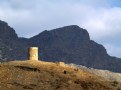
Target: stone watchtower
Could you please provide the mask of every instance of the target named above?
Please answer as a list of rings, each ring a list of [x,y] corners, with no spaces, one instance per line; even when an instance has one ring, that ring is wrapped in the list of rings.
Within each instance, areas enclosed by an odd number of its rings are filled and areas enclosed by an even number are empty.
[[[38,61],[38,47],[30,47],[29,50],[29,60],[33,60]]]

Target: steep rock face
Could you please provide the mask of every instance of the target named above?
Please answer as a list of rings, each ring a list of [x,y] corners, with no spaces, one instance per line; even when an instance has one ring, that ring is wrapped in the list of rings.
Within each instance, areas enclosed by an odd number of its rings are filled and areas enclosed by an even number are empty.
[[[6,22],[2,21],[0,21],[0,60],[3,61],[12,60],[19,59],[23,59],[22,56],[25,57],[23,58],[27,57],[27,53],[26,55],[27,52],[27,48],[26,50],[27,46],[26,48],[27,45],[19,40],[22,40],[19,38],[18,37],[14,29],[9,26]]]
[[[6,22],[2,21],[0,21],[0,39],[1,39],[5,40],[3,39],[10,40],[18,39],[18,38],[17,34],[16,34],[14,29],[9,26],[8,25]]]

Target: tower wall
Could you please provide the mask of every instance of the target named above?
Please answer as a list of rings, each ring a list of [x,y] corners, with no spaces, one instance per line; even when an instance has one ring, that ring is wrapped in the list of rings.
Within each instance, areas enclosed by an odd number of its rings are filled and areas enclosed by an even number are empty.
[[[29,60],[34,60],[38,61],[38,47],[30,47],[29,50]]]

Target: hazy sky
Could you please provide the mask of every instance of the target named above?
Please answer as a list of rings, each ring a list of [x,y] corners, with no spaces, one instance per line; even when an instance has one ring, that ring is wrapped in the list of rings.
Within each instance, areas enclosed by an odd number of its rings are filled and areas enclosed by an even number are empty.
[[[83,28],[87,29],[90,35],[91,39],[92,39],[99,43],[104,45],[106,48],[109,54],[114,56],[121,57],[121,38],[120,40],[121,34],[121,0],[0,0],[0,19],[5,21],[16,30],[17,34],[21,37],[30,37],[39,33],[43,31],[44,30],[49,30],[60,27],[70,25],[78,25]]]

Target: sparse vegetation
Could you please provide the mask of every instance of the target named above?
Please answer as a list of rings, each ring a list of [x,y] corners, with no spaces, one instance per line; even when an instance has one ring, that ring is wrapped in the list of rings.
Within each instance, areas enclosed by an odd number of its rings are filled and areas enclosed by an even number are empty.
[[[118,84],[118,82],[117,81],[114,81],[113,80],[112,85],[116,87]]]
[[[113,82],[104,78],[91,73],[87,70],[87,71],[85,70],[73,67],[71,67],[68,65],[63,63],[63,65],[62,66],[57,63],[48,62],[44,62],[24,61],[12,61],[14,62],[2,63],[0,65],[0,90],[32,90],[30,89],[35,90],[120,90],[121,87],[118,86],[120,86],[118,82]]]
[[[88,68],[84,66],[80,65],[72,64],[67,64],[70,66],[75,68],[84,70],[85,71],[89,71],[89,72],[102,77],[115,81],[121,82],[121,73],[116,73],[106,70],[101,70],[92,68]]]

